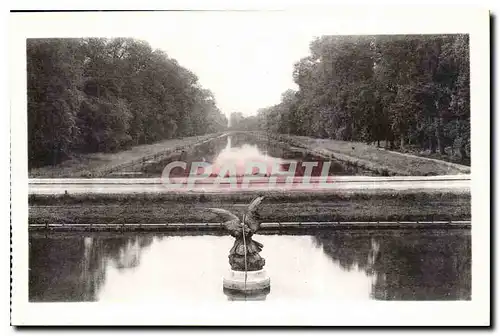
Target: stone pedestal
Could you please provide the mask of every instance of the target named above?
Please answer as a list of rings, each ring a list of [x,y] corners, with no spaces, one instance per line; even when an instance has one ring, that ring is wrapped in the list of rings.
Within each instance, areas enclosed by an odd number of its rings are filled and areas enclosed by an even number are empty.
[[[239,292],[243,294],[249,294],[263,292],[269,292],[270,288],[270,279],[264,269],[256,271],[248,271],[246,274],[246,284],[245,281],[245,271],[238,271],[230,270],[228,274],[223,278],[223,287],[225,291],[228,290],[235,293]]]
[[[223,291],[224,293],[227,297],[229,301],[262,301],[266,300],[267,294],[271,293],[270,292],[270,287],[267,287],[267,288],[260,290],[249,292],[243,292],[241,291],[224,288]]]

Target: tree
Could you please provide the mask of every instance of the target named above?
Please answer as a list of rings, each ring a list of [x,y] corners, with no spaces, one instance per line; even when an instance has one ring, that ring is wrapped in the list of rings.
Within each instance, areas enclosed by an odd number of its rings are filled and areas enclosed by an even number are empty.
[[[468,35],[451,35],[325,36],[314,39],[310,45],[311,54],[297,62],[294,67],[293,77],[300,90],[292,94],[284,95],[280,104],[259,110],[259,118],[267,121],[260,126],[267,131],[354,141],[376,142],[380,147],[380,141],[385,140],[385,146],[393,148],[398,141],[400,150],[428,150],[432,153],[438,151],[442,157],[448,148],[458,149],[462,162],[467,162],[470,149],[469,45]]]
[[[177,137],[197,135],[224,130],[227,126],[227,120],[217,107],[213,94],[199,84],[196,75],[160,50],[153,50],[147,42],[122,38],[107,39],[103,38],[88,38],[84,39],[31,39],[27,42],[29,151],[30,167],[48,164],[55,164],[77,153],[91,152],[116,151],[136,145]]]
[[[82,76],[81,70],[84,59],[80,51],[80,45],[77,40],[69,39],[27,39],[27,70],[28,76],[27,80],[28,104],[28,143],[29,165],[32,166],[40,164],[55,164],[69,156],[73,145],[77,142],[79,131],[76,125],[76,115],[81,97],[81,93],[78,89],[81,85]]]

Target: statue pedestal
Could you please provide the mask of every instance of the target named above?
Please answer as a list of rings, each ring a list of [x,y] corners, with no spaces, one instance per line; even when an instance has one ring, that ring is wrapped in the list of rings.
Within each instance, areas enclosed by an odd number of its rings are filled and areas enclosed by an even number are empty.
[[[224,288],[223,291],[224,293],[227,297],[229,301],[265,301],[267,296],[270,292],[270,288],[268,287],[265,289],[250,292],[246,292]]]
[[[258,293],[262,292],[266,294],[270,291],[270,279],[267,275],[266,271],[264,269],[256,271],[247,271],[246,284],[245,281],[245,271],[235,271],[231,270],[223,279],[223,286],[224,290],[228,290],[232,292],[238,292],[247,294],[254,293]]]

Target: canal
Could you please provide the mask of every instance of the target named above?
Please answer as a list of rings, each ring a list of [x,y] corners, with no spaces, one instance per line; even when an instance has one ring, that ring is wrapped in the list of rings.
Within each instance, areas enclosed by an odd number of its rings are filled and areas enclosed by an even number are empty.
[[[257,298],[265,301],[296,300],[471,300],[471,238],[469,229],[426,230],[398,229],[366,230],[319,229],[300,234],[256,235],[255,239],[265,245],[261,254],[266,260],[265,269],[271,279],[271,291]],[[184,233],[53,233],[31,232],[29,240],[29,300],[33,302],[127,302],[224,301],[242,299],[232,294],[223,292],[222,279],[229,269],[228,254],[235,239],[226,235],[203,233],[194,234]],[[169,163],[180,161],[190,164],[203,161],[214,172],[226,165],[232,165],[236,176],[260,174],[265,177],[272,175],[273,171],[247,171],[245,165],[249,162],[261,162],[266,167],[279,167],[281,171],[287,171],[294,163],[298,166],[305,162],[332,162],[327,168],[328,176],[363,175],[375,174],[342,162],[316,156],[303,149],[246,133],[233,133],[198,145],[187,151],[180,151],[124,168],[122,172],[127,172],[137,177],[160,177]],[[403,204],[390,200],[367,199],[363,201],[322,199],[319,205],[314,203],[314,212],[306,209],[303,203],[299,209],[295,204],[279,203],[279,211],[273,210],[282,220],[301,221],[327,220],[341,209],[352,209],[351,220],[371,220],[375,218],[367,210],[381,207],[388,217],[395,208],[400,219]],[[139,223],[164,220],[165,208],[175,212],[178,222],[193,220],[196,210],[183,208],[176,204],[147,204],[133,209],[135,217],[128,222]],[[405,214],[420,209],[435,220],[440,218],[434,213],[440,207],[424,202],[404,203]],[[100,203],[107,209],[111,221],[115,221],[125,209],[121,203],[113,207]],[[99,211],[95,206],[73,216],[78,223],[90,211]],[[171,171],[174,177],[184,177],[189,168]],[[61,218],[69,218],[74,207],[64,208]],[[324,170],[321,165],[312,170],[312,175],[318,175]],[[299,176],[305,172],[299,168],[290,174]],[[233,211],[238,204],[229,204],[225,209]],[[151,216],[155,211],[161,215],[153,220]],[[137,217],[143,212],[144,218]]]
[[[471,300],[471,239],[469,230],[350,230],[322,230],[313,234],[301,235],[256,235],[255,239],[265,245],[261,254],[266,260],[266,269],[271,278],[271,291],[263,297],[266,301],[289,300]],[[222,292],[222,278],[229,269],[227,256],[233,242],[233,237],[214,235],[129,234],[52,234],[32,233],[30,237],[29,270],[29,300],[33,302],[84,301],[117,302],[227,301],[238,299]]]
[[[175,177],[185,176],[189,172],[189,168],[193,162],[203,162],[208,164],[212,169],[214,177],[219,171],[217,169],[225,165],[235,166],[234,175],[241,176],[249,173],[245,171],[245,166],[247,162],[261,163],[270,169],[266,172],[251,171],[252,176],[256,174],[269,175],[273,174],[269,167],[276,165],[280,171],[289,171],[292,164],[293,175],[300,176],[304,174],[305,170],[304,162],[318,162],[318,166],[312,167],[311,176],[319,176],[324,168],[328,176],[342,175],[346,176],[359,175],[376,175],[372,172],[334,159],[317,156],[302,148],[294,147],[263,136],[240,132],[216,138],[187,150],[174,152],[160,159],[145,161],[126,168],[111,175],[120,177],[126,174],[136,177],[159,177],[167,165],[175,161],[187,162],[187,170],[179,169],[173,170],[170,176]],[[328,167],[322,168],[325,161],[331,162]]]

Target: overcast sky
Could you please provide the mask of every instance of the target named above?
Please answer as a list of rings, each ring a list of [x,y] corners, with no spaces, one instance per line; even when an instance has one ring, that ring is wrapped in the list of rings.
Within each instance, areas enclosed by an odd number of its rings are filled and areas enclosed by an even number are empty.
[[[183,34],[176,34],[157,36],[153,35],[143,37],[155,48],[163,49],[171,57],[176,59],[183,66],[191,70],[197,75],[202,86],[214,92],[218,107],[227,115],[234,111],[239,111],[246,115],[253,115],[260,108],[269,106],[280,102],[281,93],[291,88],[297,89],[292,77],[294,63],[309,54],[309,42],[315,37],[305,35],[293,36],[282,34],[266,34],[261,31],[247,30],[232,31],[228,27],[228,31],[218,34],[203,34],[203,32],[193,32],[189,35]]]

